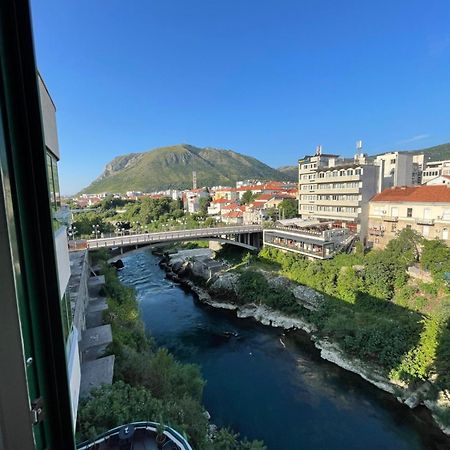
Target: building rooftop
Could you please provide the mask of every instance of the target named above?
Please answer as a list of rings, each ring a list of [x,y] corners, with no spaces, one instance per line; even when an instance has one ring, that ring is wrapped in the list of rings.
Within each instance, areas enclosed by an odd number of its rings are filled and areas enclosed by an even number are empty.
[[[373,202],[416,202],[445,203],[450,203],[450,189],[449,185],[427,185],[423,186],[403,187],[396,187],[387,189],[376,195],[370,200]]]

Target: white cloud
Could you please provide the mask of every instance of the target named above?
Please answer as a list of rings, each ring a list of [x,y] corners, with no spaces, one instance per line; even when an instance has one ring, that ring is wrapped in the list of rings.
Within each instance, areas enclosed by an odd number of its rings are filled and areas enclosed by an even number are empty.
[[[431,136],[428,134],[419,134],[410,138],[403,140],[397,142],[397,144],[407,144],[411,143],[428,138]]]

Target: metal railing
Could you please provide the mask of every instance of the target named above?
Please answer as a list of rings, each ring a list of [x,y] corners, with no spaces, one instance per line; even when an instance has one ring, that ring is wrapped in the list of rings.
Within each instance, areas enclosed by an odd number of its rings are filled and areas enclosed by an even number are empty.
[[[415,220],[416,224],[423,225],[434,225],[434,219],[426,218],[416,218]]]
[[[120,426],[107,431],[95,438],[81,443],[77,445],[77,450],[89,450],[95,448],[95,446],[106,441],[114,435],[118,435],[122,428],[127,425],[133,425],[137,429],[145,429],[145,430],[157,433],[157,428],[160,423],[147,421],[148,422],[141,421],[137,422],[133,422],[126,424]],[[164,435],[170,439],[181,450],[192,450],[192,448],[184,436],[174,429],[168,426],[164,426]]]
[[[109,238],[89,239],[84,241],[87,249],[94,249],[99,248],[132,245],[138,245],[150,243],[168,242],[185,240],[227,236],[231,235],[262,232],[262,225],[248,225],[246,226],[236,226],[196,229],[192,229],[176,231],[156,232],[121,236],[117,236]]]

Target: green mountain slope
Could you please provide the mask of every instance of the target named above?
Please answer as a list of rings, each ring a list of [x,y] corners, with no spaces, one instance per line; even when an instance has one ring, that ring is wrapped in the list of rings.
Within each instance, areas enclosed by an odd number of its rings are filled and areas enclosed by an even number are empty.
[[[143,153],[134,153],[117,157],[108,163],[103,174],[82,191],[82,193],[117,192],[125,192],[131,190],[135,190],[147,192],[171,188],[184,189],[192,186],[192,171],[196,170],[198,186],[233,185],[239,180],[250,179],[273,180],[290,180],[291,178],[252,157],[247,156],[228,150],[223,150],[211,148],[200,148],[184,144],[159,148]]]
[[[420,154],[424,153],[425,157],[426,157],[425,161],[429,161],[450,160],[450,143],[445,143],[447,144],[443,144],[423,149],[411,151],[411,153],[416,154]]]

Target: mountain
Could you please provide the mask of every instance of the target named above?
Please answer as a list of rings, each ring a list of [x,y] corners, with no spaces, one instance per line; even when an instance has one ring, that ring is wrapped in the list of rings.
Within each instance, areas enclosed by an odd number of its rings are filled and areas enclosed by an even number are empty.
[[[447,144],[443,144],[423,149],[414,150],[409,153],[418,154],[425,154],[425,161],[431,161],[450,160],[450,143],[445,143]]]
[[[171,188],[180,189],[192,187],[192,171],[196,170],[198,186],[234,185],[236,181],[248,179],[273,180],[289,180],[296,179],[268,166],[255,158],[243,155],[233,151],[211,148],[201,148],[185,144],[180,144],[175,146],[163,147],[141,153],[133,153],[117,157],[107,164],[103,173],[86,188],[81,193],[119,192],[123,193],[131,190],[149,192]]]
[[[298,166],[292,166],[288,165],[290,166],[283,166],[276,169],[284,175],[285,175],[286,179],[290,181],[298,181]]]

